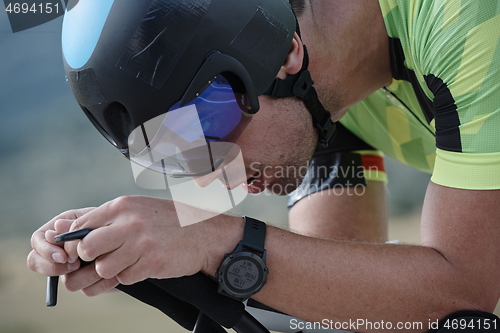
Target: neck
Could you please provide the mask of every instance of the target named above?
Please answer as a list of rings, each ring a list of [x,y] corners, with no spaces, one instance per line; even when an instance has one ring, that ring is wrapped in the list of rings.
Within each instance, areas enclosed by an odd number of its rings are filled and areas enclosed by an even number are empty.
[[[303,41],[310,53],[310,69],[319,96],[326,108],[330,110],[334,119],[337,120],[344,114],[348,107],[363,99],[376,90],[391,83],[392,77],[390,63],[388,39],[387,34],[378,2],[373,0],[308,0],[305,12],[299,18]]]

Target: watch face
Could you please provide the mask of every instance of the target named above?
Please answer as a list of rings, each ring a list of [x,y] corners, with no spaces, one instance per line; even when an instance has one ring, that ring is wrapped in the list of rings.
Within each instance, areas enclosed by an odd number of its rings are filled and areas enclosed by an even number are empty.
[[[235,259],[228,263],[227,269],[225,271],[224,278],[228,287],[235,293],[244,293],[254,289],[262,282],[262,269],[259,264],[255,259],[248,257],[235,258]]]

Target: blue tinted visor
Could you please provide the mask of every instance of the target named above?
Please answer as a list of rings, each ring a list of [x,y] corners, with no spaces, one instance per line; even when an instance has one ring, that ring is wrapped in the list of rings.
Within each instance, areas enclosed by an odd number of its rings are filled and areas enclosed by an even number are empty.
[[[246,113],[250,108],[246,93],[237,92],[223,75],[219,75],[209,82],[205,90],[190,102],[182,106],[176,103],[164,114],[152,119],[135,129],[129,136],[129,156],[132,161],[146,168],[170,175],[179,177],[188,176],[192,177],[205,175],[214,171],[237,156],[239,150],[234,148],[234,144],[251,119],[251,115]]]

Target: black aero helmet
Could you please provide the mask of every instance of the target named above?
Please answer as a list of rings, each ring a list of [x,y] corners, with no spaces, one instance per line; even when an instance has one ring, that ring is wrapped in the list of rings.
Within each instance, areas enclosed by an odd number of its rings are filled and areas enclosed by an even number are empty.
[[[269,90],[286,58],[296,27],[296,19],[287,0],[70,0],[63,24],[62,42],[65,68],[68,81],[79,104],[89,119],[102,135],[126,156],[130,157],[130,144],[135,130],[146,131],[148,122],[171,113],[169,121],[186,122],[186,116],[175,116],[173,111],[191,103],[202,120],[201,130],[205,140],[219,141],[234,140],[250,116],[259,110],[258,97],[264,93],[278,97],[298,94],[283,93],[277,88],[275,94]],[[196,139],[180,133],[176,130],[167,128],[169,138],[175,137],[183,142]],[[313,85],[297,77],[305,90]],[[236,105],[238,114],[224,118],[229,110],[234,111]],[[140,142],[149,147],[151,137]],[[215,114],[222,120],[217,125],[213,119]],[[158,137],[158,125],[154,125],[154,136]]]

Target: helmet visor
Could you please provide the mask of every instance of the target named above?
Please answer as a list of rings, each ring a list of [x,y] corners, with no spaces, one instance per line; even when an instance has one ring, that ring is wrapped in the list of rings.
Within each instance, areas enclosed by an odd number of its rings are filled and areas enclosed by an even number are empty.
[[[188,104],[181,106],[177,102],[164,114],[152,119],[135,129],[129,136],[129,158],[134,162],[146,168],[177,177],[193,177],[206,175],[214,171],[224,164],[230,163],[237,155],[237,149],[233,149],[236,140],[251,119],[251,115],[245,112],[249,110],[247,94],[236,91],[223,75],[219,75],[208,84],[206,89]]]

